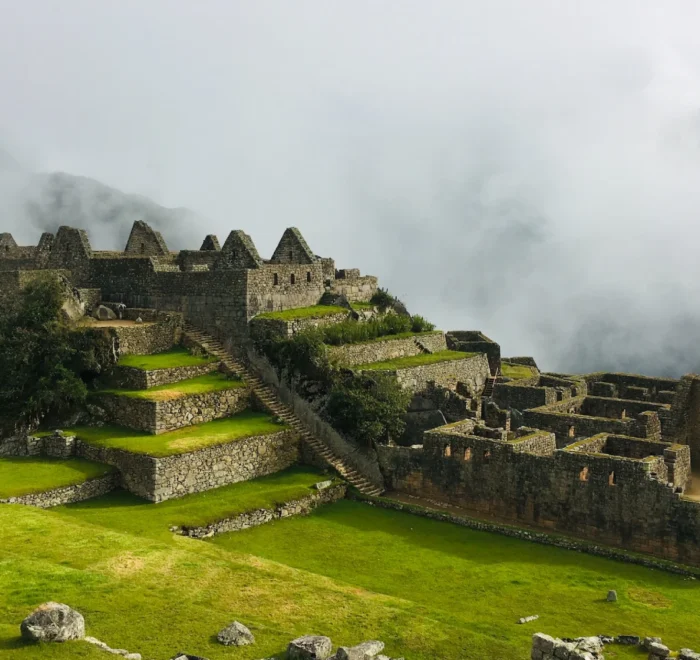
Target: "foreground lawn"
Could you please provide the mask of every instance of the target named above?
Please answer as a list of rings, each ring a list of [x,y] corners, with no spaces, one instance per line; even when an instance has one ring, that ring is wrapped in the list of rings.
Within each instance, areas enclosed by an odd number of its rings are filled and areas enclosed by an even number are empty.
[[[532,377],[534,374],[534,370],[530,367],[526,365],[512,364],[502,362],[501,367],[501,374],[506,377],[516,380],[524,379]]]
[[[477,353],[471,353],[456,351],[447,350],[429,354],[422,354],[414,356],[408,356],[385,361],[358,365],[356,368],[360,370],[394,370],[427,365],[437,363],[462,359],[474,356]],[[396,338],[397,336],[391,337]]]
[[[120,356],[116,366],[130,367],[148,371],[169,368],[192,366],[198,366],[211,363],[215,363],[219,360],[212,356],[196,356],[183,347],[178,347],[167,351],[150,355],[138,355],[132,354]]]
[[[156,401],[172,400],[195,394],[200,394],[245,387],[244,381],[230,378],[225,374],[217,372],[212,373],[174,383],[158,386],[143,390],[105,389],[95,394],[109,394]]]
[[[113,467],[80,458],[60,459],[37,457],[12,458],[0,458],[0,499],[20,496],[78,484],[93,478],[99,477],[111,472]]]
[[[261,313],[254,318],[288,321],[309,318],[320,318],[337,314],[348,314],[349,310],[343,307],[330,305],[318,305],[291,309],[282,311]]]
[[[249,437],[274,433],[284,430],[288,427],[275,421],[268,413],[247,410],[232,416],[212,421],[204,424],[188,426],[177,430],[156,435],[117,426],[87,427],[76,427],[64,430],[66,434],[75,435],[89,444],[103,447],[116,448],[157,457],[173,455]]]
[[[201,526],[246,512],[262,508],[273,508],[277,505],[316,492],[313,485],[330,477],[319,470],[305,466],[300,466],[250,481],[233,484],[205,492],[193,494],[159,503],[156,509],[149,503],[125,491],[118,490],[97,498],[55,509],[69,516],[116,530],[128,529],[130,533],[167,541],[173,536],[168,529],[173,526]]]

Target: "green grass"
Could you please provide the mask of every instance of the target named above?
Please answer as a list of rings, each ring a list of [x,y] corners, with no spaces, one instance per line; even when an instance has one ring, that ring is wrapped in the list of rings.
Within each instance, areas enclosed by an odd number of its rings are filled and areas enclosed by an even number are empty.
[[[186,349],[182,347],[178,347],[167,351],[150,355],[139,355],[131,354],[121,356],[117,363],[118,366],[129,367],[147,371],[170,368],[192,366],[199,366],[216,362],[219,360],[212,356],[197,356],[192,354]]]
[[[535,375],[535,373],[532,368],[526,365],[512,364],[503,362],[501,365],[501,374],[506,377],[510,378],[514,380],[519,380],[529,378]]]
[[[394,370],[421,366],[471,357],[477,354],[464,352],[447,350],[434,353],[403,357],[390,360],[358,365],[354,369],[361,370]]]
[[[155,435],[116,426],[88,427],[75,427],[71,429],[65,429],[65,433],[78,436],[81,440],[96,446],[121,449],[157,457],[179,454],[248,437],[279,432],[288,427],[274,421],[268,414],[247,410],[227,418],[219,419],[203,424],[184,427],[175,431]]]
[[[171,400],[194,394],[208,393],[245,387],[245,381],[232,379],[225,374],[216,371],[212,373],[174,383],[162,385],[143,390],[105,389],[96,392],[97,395],[108,394],[155,401]]]
[[[168,534],[167,526],[232,512],[240,501],[253,505],[270,497],[262,490],[256,496],[248,483],[167,503],[149,504],[119,493],[47,511],[11,505],[0,506],[0,657],[15,660],[103,659],[105,654],[79,642],[51,645],[24,644],[19,637],[19,623],[36,605],[49,599],[68,603],[86,616],[87,634],[142,655],[147,660],[172,657],[178,649],[215,660],[248,660],[281,655],[288,641],[301,634],[328,634],[336,644],[354,644],[366,639],[384,639],[388,655],[416,660],[479,660],[483,658],[518,660],[528,657],[532,632],[540,631],[557,636],[615,633],[661,636],[672,648],[700,646],[700,583],[671,574],[465,528],[348,501],[320,508],[309,517],[288,519],[205,542]],[[256,645],[232,650],[217,643],[213,635],[234,619],[247,624],[256,636]],[[609,646],[605,656],[619,660],[646,657],[635,650]],[[517,626],[518,617],[539,613],[539,621]],[[618,603],[606,603],[605,596],[610,588],[618,590]],[[297,472],[301,488],[306,478]]]
[[[0,499],[15,497],[82,483],[90,479],[102,476],[112,471],[113,467],[80,458],[62,459],[31,457],[0,458]]]
[[[327,316],[338,314],[348,314],[349,310],[343,307],[328,305],[317,305],[307,307],[290,309],[276,312],[268,312],[257,315],[255,318],[262,319],[269,319],[287,321],[309,318],[321,318]]]
[[[354,309],[359,310],[373,310],[376,306],[370,302],[351,302],[351,305]]]
[[[157,521],[154,520],[154,510],[151,504],[123,490],[114,491],[104,496],[56,509],[79,519],[116,530],[129,529],[131,533],[169,542],[172,536],[169,528],[173,526],[197,527],[238,515],[245,512],[265,508],[273,508],[277,505],[316,492],[312,485],[330,478],[319,470],[306,466],[298,466],[250,481],[240,482],[201,493],[192,494],[157,504]]]

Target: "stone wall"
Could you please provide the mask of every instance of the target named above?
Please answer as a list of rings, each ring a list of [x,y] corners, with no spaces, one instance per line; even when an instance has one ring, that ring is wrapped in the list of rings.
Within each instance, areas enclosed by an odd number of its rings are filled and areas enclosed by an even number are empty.
[[[144,355],[162,352],[170,349],[179,341],[183,322],[182,314],[163,313],[158,315],[158,320],[152,324],[128,326],[119,326],[110,328],[110,333],[117,338],[119,354],[135,354]]]
[[[419,340],[432,353],[447,349],[444,333],[438,332],[430,335],[419,335],[394,339],[390,336],[367,342],[337,346],[330,346],[328,350],[329,356],[343,364],[351,366],[391,360],[396,358],[419,355],[424,352],[416,341]]]
[[[484,388],[485,383],[489,376],[489,366],[487,358],[484,354],[480,354],[465,358],[393,370],[380,371],[376,372],[395,376],[401,386],[413,392],[418,392],[424,390],[432,383],[451,389],[455,389],[458,383],[462,383],[473,396]]]
[[[113,394],[96,394],[91,397],[92,402],[101,409],[101,418],[107,422],[150,433],[158,434],[184,427],[203,423],[230,416],[247,408],[249,404],[250,392],[249,387],[240,387],[232,389],[182,396],[176,399],[157,401]]]
[[[378,281],[376,277],[372,276],[356,276],[354,277],[339,277],[333,280],[331,284],[331,291],[338,295],[343,295],[351,302],[369,302],[378,289]],[[339,275],[343,272],[339,270]]]
[[[107,475],[88,480],[79,484],[53,489],[42,492],[4,499],[0,499],[0,503],[20,504],[44,508],[49,508],[86,500],[104,495],[117,487],[120,479],[118,473],[112,473]]]
[[[490,368],[493,375],[500,373],[501,363],[501,354],[500,345],[495,342],[479,331],[449,331],[446,335],[447,345],[450,350],[454,350],[468,352],[485,353],[488,359]]]
[[[347,487],[346,484],[340,484],[312,493],[303,497],[280,504],[274,508],[253,510],[200,527],[183,527],[178,530],[182,535],[201,539],[224,533],[239,531],[288,517],[309,514],[320,505],[337,501],[345,497]]]
[[[110,382],[116,387],[121,389],[140,390],[202,376],[217,370],[219,363],[213,362],[206,364],[166,368],[151,370],[146,370],[132,367],[118,366],[114,367],[109,375]]]
[[[254,317],[250,323],[250,335],[253,340],[261,340],[279,338],[288,338],[299,332],[312,328],[317,328],[335,324],[344,321],[348,318],[349,312],[343,312],[341,313],[317,317],[309,317],[289,320]]]
[[[558,400],[557,391],[551,387],[542,387],[522,386],[513,381],[508,383],[497,383],[494,388],[492,397],[499,407],[508,409],[513,408],[520,411],[552,404]]]
[[[518,451],[516,443],[502,442],[450,432],[449,428],[425,432],[423,449],[386,447],[378,448],[380,464],[389,487],[400,492],[442,502],[517,523],[542,527],[639,552],[654,554],[670,560],[700,565],[700,503],[685,498],[676,491],[676,483],[667,484],[663,466],[672,462],[670,454],[643,461],[623,457],[553,449],[551,433],[548,440],[538,433],[534,437],[534,448],[525,443],[523,451]]]
[[[248,320],[260,313],[277,311],[312,306],[318,303],[325,290],[323,275],[323,265],[319,262],[308,264],[292,264],[286,263],[266,264],[259,268],[247,270],[246,310]]]

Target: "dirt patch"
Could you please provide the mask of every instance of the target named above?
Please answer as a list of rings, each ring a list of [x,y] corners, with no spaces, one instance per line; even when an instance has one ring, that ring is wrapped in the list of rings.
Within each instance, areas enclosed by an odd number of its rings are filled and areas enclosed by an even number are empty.
[[[128,576],[140,572],[144,568],[146,563],[144,559],[135,555],[130,552],[126,552],[112,558],[107,565],[108,570],[112,573],[119,576]]]
[[[628,596],[632,601],[643,604],[655,609],[664,609],[668,608],[672,605],[672,601],[662,594],[658,592],[639,587],[637,587],[628,589]]]

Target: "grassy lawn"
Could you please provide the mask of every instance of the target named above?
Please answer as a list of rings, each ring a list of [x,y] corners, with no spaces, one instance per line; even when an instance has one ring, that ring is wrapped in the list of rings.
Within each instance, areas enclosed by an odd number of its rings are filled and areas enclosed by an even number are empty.
[[[277,423],[269,414],[247,410],[227,418],[218,419],[204,424],[188,426],[177,430],[156,435],[116,426],[88,427],[77,427],[65,430],[66,434],[75,435],[89,444],[103,447],[116,448],[157,457],[179,454],[252,436],[270,434],[284,430],[288,426]]]
[[[533,369],[527,365],[513,364],[502,362],[501,367],[501,374],[506,377],[516,380],[524,379],[532,377],[535,373]]]
[[[307,466],[297,466],[284,471],[249,481],[233,484],[205,492],[193,494],[159,503],[157,507],[157,522],[154,518],[154,509],[152,504],[125,491],[118,490],[101,497],[55,509],[73,517],[116,530],[128,529],[132,533],[167,542],[172,538],[170,526],[201,526],[249,511],[264,508],[273,508],[278,504],[316,492],[313,485],[330,477],[318,470]]]
[[[93,478],[100,477],[112,471],[113,467],[80,458],[60,459],[36,457],[0,458],[0,499],[20,496],[78,484]]]
[[[79,642],[51,645],[28,645],[19,638],[19,622],[39,603],[51,599],[70,604],[85,615],[88,634],[152,660],[168,659],[179,650],[217,660],[249,660],[280,655],[289,640],[304,633],[328,634],[336,643],[354,644],[366,639],[383,639],[387,644],[386,654],[411,660],[478,660],[485,658],[520,660],[528,657],[532,632],[540,631],[559,636],[607,633],[659,635],[673,647],[700,647],[700,584],[674,575],[473,530],[348,501],[326,506],[307,517],[288,519],[204,542],[165,533],[167,525],[229,508],[226,498],[215,492],[207,505],[202,494],[163,504],[138,503],[116,495],[46,511],[12,505],[0,506],[0,656],[16,660],[104,658],[105,654]],[[227,648],[215,642],[215,632],[236,618],[250,627],[258,640],[253,647]],[[608,646],[605,657],[620,660],[646,657],[634,650]],[[229,491],[232,506],[252,496],[245,483]],[[540,614],[535,623],[516,625],[519,616]],[[604,602],[609,588],[618,590],[618,603]]]
[[[354,368],[358,370],[394,370],[456,360],[474,356],[477,353],[471,353],[456,351],[447,350],[429,354],[422,354],[414,356],[408,356],[385,361],[359,365]]]
[[[147,371],[169,368],[192,366],[198,366],[218,362],[217,358],[210,356],[205,357],[193,355],[186,349],[182,347],[178,347],[167,351],[150,355],[136,355],[134,354],[124,355],[119,358],[117,365],[127,367],[135,368]]]
[[[143,390],[104,389],[95,394],[109,394],[156,401],[172,400],[189,395],[207,393],[244,387],[245,381],[232,379],[225,374],[217,372],[212,373],[174,383],[158,386]]]
[[[352,307],[357,310],[373,310],[376,306],[370,302],[360,301],[362,302],[351,302]]]
[[[291,309],[282,311],[261,313],[254,318],[261,319],[270,319],[288,321],[309,318],[321,318],[327,316],[338,314],[348,314],[349,310],[343,307],[330,305],[318,305]]]

